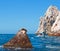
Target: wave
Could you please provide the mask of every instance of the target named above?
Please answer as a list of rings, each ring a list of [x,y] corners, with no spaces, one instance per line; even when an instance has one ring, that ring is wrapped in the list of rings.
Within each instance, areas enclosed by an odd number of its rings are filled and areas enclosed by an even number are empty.
[[[44,37],[44,35],[38,35],[35,37]]]
[[[0,46],[0,48],[3,48],[3,46]]]
[[[34,37],[31,37],[31,39],[34,39]]]
[[[60,50],[60,47],[59,46],[55,46],[49,45],[45,47],[48,48],[59,48]]]

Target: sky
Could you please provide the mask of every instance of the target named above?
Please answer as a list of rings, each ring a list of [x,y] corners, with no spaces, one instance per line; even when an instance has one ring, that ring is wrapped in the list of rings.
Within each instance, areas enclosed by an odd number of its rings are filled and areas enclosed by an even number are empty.
[[[39,24],[40,16],[44,16],[44,14],[49,6],[52,5],[56,6],[56,8],[57,6],[60,11],[60,0],[0,0],[0,34],[11,34],[9,33],[14,34],[16,34],[18,31],[19,30],[22,28],[25,28],[29,31],[26,33],[35,33],[38,28]]]

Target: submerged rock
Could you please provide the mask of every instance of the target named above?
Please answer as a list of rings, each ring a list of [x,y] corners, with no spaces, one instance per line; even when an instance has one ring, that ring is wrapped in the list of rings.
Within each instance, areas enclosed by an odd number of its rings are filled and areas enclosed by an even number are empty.
[[[23,28],[24,29],[19,30],[15,37],[10,40],[10,41],[3,45],[4,48],[19,48],[17,47],[22,48],[32,48],[32,45],[26,33],[27,31],[27,30]]]

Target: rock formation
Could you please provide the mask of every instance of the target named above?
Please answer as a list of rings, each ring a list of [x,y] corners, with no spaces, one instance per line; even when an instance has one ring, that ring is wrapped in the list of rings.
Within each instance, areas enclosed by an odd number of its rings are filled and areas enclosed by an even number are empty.
[[[54,35],[55,36],[60,36],[60,11],[59,14],[56,18],[55,22],[54,22],[52,27],[51,28],[51,32],[53,32],[48,35],[52,36]]]
[[[41,20],[40,18],[40,21],[38,29],[36,33],[37,34],[41,34],[39,33],[45,32],[45,34],[49,34],[53,32],[51,31],[53,28],[52,29],[50,28],[54,25],[52,24],[55,23],[57,16],[58,18],[59,12],[59,11],[56,6],[50,6],[47,10],[45,14]]]
[[[40,18],[39,27],[36,33],[38,34],[44,32],[44,18],[42,17]]]
[[[55,32],[59,32],[60,34],[60,11],[59,14],[56,19],[56,20],[51,28],[51,31]]]
[[[26,33],[27,31],[27,30],[23,28],[24,29],[19,30],[15,37],[13,38],[8,42],[3,45],[4,48],[18,48],[16,47],[23,48],[32,48],[31,42],[30,41]]]

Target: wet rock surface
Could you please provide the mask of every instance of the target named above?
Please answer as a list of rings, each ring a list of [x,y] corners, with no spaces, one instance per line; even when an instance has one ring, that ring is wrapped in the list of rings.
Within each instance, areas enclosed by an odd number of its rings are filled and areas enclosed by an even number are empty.
[[[19,48],[17,47],[22,48],[32,48],[31,42],[30,41],[26,33],[27,31],[27,30],[23,28],[24,29],[19,30],[15,37],[13,37],[10,41],[3,45],[4,48]]]
[[[60,36],[60,33],[50,33],[47,35],[52,36]]]

